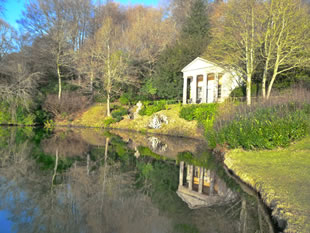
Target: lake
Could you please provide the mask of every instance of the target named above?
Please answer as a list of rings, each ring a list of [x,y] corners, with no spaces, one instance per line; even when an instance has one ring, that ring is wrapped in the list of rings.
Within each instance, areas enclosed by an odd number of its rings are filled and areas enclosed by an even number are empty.
[[[52,132],[36,128],[9,128],[1,127],[0,132],[0,232],[68,232],[143,233],[194,233],[275,232],[269,216],[261,202],[254,196],[249,195],[238,183],[227,174],[222,166],[207,149],[205,142],[188,138],[183,138],[154,135],[148,135],[116,130],[57,128]]]

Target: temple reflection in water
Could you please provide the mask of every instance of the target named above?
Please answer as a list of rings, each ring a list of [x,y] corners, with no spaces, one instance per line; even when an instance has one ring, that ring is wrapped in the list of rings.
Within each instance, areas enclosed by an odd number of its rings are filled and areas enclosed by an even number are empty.
[[[215,205],[223,205],[235,200],[239,196],[233,192],[226,186],[225,182],[218,177],[215,172],[202,167],[191,165],[182,161],[180,162],[179,179],[179,184],[178,188],[177,193],[180,198],[187,203],[189,207],[193,209],[203,207],[207,207]]]

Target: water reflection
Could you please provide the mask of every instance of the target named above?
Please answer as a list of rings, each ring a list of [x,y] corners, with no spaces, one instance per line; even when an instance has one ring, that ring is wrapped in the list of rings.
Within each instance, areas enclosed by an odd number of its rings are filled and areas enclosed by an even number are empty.
[[[214,171],[205,168],[184,163],[184,161],[180,161],[179,184],[177,194],[187,203],[189,207],[193,209],[203,207],[207,207],[215,205],[224,205],[236,200],[237,200],[238,196],[237,194],[227,187],[226,183],[218,177]]]
[[[171,156],[164,157],[165,153],[161,150],[155,150],[149,143],[150,136],[128,136],[128,140],[104,131],[58,129],[55,133],[51,134],[36,130],[12,128],[8,129],[0,128],[0,211],[7,213],[5,219],[0,219],[0,225],[11,224],[11,232],[73,232],[166,233],[204,233],[219,232],[223,233],[246,232],[268,232],[263,217],[259,218],[257,203],[245,194],[238,191],[238,187],[226,183],[231,181],[220,175],[221,171],[207,166],[199,166],[187,161],[178,163],[171,158],[177,158],[177,153]],[[179,196],[182,191],[180,187],[194,192],[207,198],[214,198],[212,207],[191,210]],[[183,152],[176,139],[159,138],[165,146],[167,152],[176,148],[178,153]],[[182,139],[179,144],[193,153],[200,149],[199,142],[186,141]],[[141,156],[134,156],[137,150]],[[170,147],[169,141],[173,142]]]

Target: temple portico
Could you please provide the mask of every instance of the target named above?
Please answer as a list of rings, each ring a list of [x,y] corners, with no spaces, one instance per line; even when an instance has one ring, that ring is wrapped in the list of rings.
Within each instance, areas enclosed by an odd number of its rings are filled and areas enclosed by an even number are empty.
[[[205,206],[219,205],[228,203],[235,199],[238,196],[230,190],[222,180],[217,177],[215,172],[202,167],[196,166],[189,164],[184,163],[186,162],[181,161],[179,165],[180,166],[179,173],[179,184],[177,192],[178,196],[189,205],[190,208],[197,208]]]
[[[232,75],[226,71],[222,68],[213,63],[206,60],[198,57],[183,69],[182,68],[183,76],[183,104],[192,103],[194,104],[199,103],[207,103],[220,102],[227,98],[232,90],[237,86],[237,83],[233,81]]]

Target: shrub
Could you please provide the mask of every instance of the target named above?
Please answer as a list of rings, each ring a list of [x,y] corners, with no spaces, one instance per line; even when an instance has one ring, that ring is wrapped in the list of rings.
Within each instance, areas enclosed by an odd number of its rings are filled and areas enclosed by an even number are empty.
[[[309,105],[297,103],[296,102],[266,107],[261,107],[247,113],[240,114],[236,114],[233,119],[216,125],[216,127],[211,131],[207,133],[207,139],[210,146],[214,148],[217,144],[226,145],[230,148],[236,148],[241,147],[245,149],[271,149],[277,147],[283,147],[288,146],[290,142],[301,138],[308,134],[310,129]]]
[[[8,124],[27,125],[34,125],[35,123],[35,115],[30,112],[30,110],[28,110],[24,107],[22,106],[18,106],[10,108],[9,104],[4,102],[1,102],[0,105],[0,124]]]
[[[107,98],[101,94],[95,94],[93,97],[94,102],[97,103],[106,103],[107,102]]]
[[[119,98],[119,102],[123,105],[130,105],[130,99],[129,101],[130,97],[129,94],[125,93]]]
[[[123,116],[128,114],[128,110],[122,107],[120,108],[119,108],[115,110],[113,110],[111,114],[113,118],[117,120],[117,121],[121,121],[123,118]]]
[[[104,127],[109,127],[112,123],[116,123],[117,121],[118,120],[111,118],[113,117],[107,117],[104,121],[103,123]]]
[[[33,114],[28,114],[24,119],[23,117],[22,124],[25,125],[34,125],[35,123],[36,116]]]
[[[166,101],[162,100],[163,101],[157,101],[151,102],[147,101],[143,102],[143,107],[139,112],[139,113],[142,117],[144,115],[151,116],[152,114],[162,110],[166,109]]]
[[[0,103],[0,124],[7,124],[11,122],[11,115],[8,110],[7,105],[6,107],[4,103]]]
[[[40,105],[40,109],[39,107],[34,113],[36,118],[35,121],[36,123],[42,125],[51,118],[50,113],[47,112],[42,109]]]
[[[63,92],[62,96],[60,100],[58,100],[58,96],[54,94],[48,94],[42,108],[46,111],[52,113],[55,117],[59,117],[65,115],[69,115],[75,113],[84,109],[90,104],[90,100],[89,97],[84,96],[78,93],[68,92]]]
[[[189,121],[196,120],[200,122],[201,122],[205,120],[213,118],[214,115],[216,114],[218,105],[213,103],[211,104],[207,104],[191,105],[187,105],[182,107],[179,116],[182,118]]]

